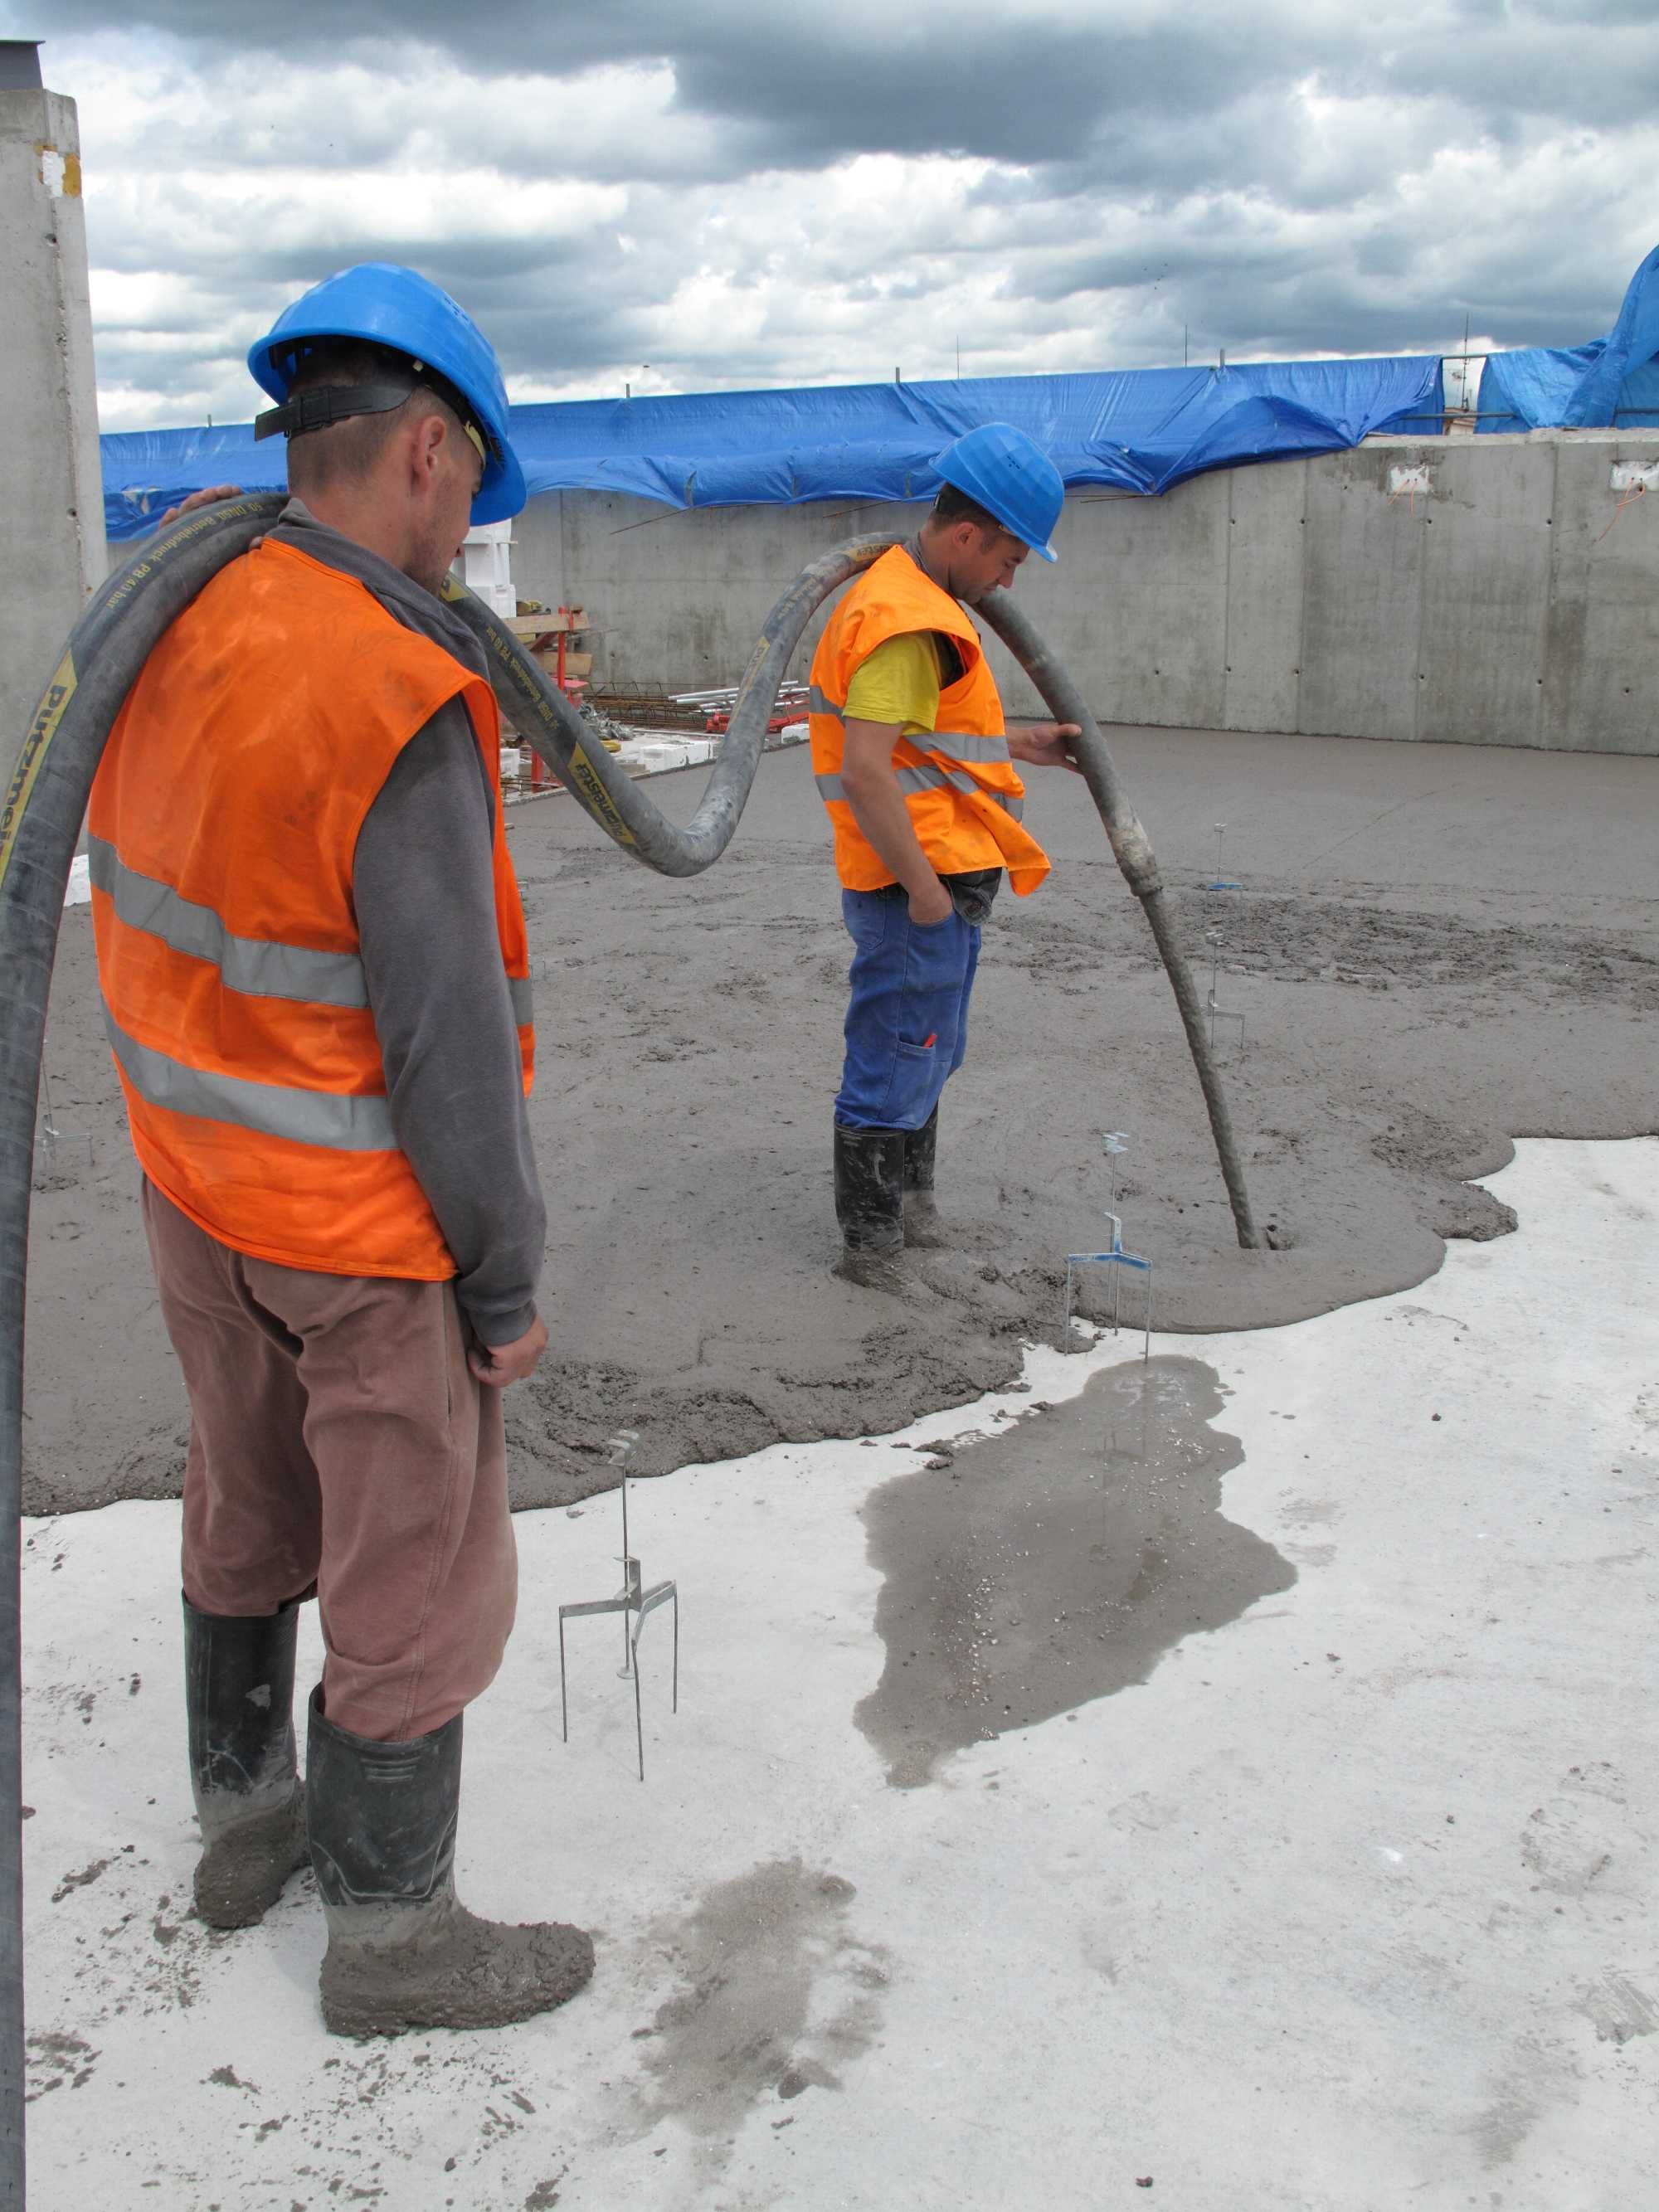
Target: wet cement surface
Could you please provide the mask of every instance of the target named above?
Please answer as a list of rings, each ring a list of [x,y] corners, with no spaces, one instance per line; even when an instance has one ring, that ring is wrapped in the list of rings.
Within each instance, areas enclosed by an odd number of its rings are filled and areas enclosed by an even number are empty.
[[[877,2034],[890,1968],[881,1949],[860,1941],[850,1909],[857,1893],[851,1882],[791,1859],[769,1862],[711,1887],[687,1914],[663,1918],[650,1930],[647,1946],[674,1975],[678,1985],[647,2026],[634,2032],[648,2082],[637,2099],[639,2130],[642,2135],[672,2115],[699,2138],[728,2144],[751,2106],[767,2101],[787,2108],[809,2089],[838,2090],[846,2065],[863,2055]]]
[[[1195,953],[1219,932],[1219,1002],[1246,1016],[1246,1048],[1225,1047],[1223,1073],[1257,1215],[1284,1249],[1237,1250],[1192,1066],[1148,930],[1071,777],[1032,775],[1027,818],[1056,865],[1036,896],[1000,900],[981,957],[968,1060],[941,1109],[940,1199],[963,1231],[959,1249],[921,1255],[905,1301],[836,1282],[829,1140],[849,949],[805,749],[767,760],[733,848],[703,877],[672,882],[640,869],[562,799],[513,810],[509,834],[531,921],[542,1071],[531,1111],[550,1217],[542,1302],[553,1343],[540,1373],[507,1401],[516,1503],[562,1504],[614,1481],[611,1437],[636,1429],[632,1469],[647,1475],[789,1439],[878,1434],[1010,1382],[1026,1342],[1054,1334],[1067,1251],[1097,1249],[1106,1200],[1100,1133],[1129,1132],[1122,1209],[1128,1243],[1155,1259],[1159,1327],[1192,1330],[1270,1325],[1416,1284],[1438,1268],[1447,1239],[1503,1234],[1508,1209],[1465,1180],[1502,1165],[1515,1135],[1617,1136],[1659,1128],[1652,1030],[1659,1000],[1659,899],[1650,823],[1659,813],[1659,760],[1115,729],[1112,748],[1162,862],[1178,924]],[[65,915],[46,1047],[59,1146],[40,1176],[31,1225],[26,1499],[33,1512],[177,1493],[186,1437],[184,1397],[157,1313],[82,907]],[[653,781],[664,811],[685,818],[704,783],[698,773]],[[1210,892],[1218,819],[1237,893]]]
[[[1221,1477],[1243,1458],[1237,1439],[1215,1425],[1224,1401],[1215,1370],[1195,1359],[1164,1356],[1105,1370],[1072,1403],[1034,1413],[1007,1431],[882,1486],[864,1507],[871,1559],[884,1576],[876,1615],[887,1659],[878,1686],[857,1708],[857,1723],[889,1763],[888,1782],[902,1789],[926,1784],[953,1751],[1046,1721],[1147,1679],[1163,1655],[1186,1637],[1224,1627],[1260,1598],[1291,1588],[1297,1572],[1273,1547],[1223,1516]]]

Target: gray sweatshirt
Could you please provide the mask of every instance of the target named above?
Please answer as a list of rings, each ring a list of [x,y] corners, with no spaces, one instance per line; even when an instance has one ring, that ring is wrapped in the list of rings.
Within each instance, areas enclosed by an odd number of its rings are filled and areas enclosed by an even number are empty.
[[[465,709],[458,700],[441,709],[406,744],[365,820],[354,856],[353,888],[369,1003],[382,1054],[392,1124],[458,1265],[457,1295],[465,1319],[483,1345],[507,1344],[531,1327],[544,1250],[545,1212],[529,1134],[517,1033],[498,941],[493,874],[494,793]],[[442,602],[379,556],[315,520],[299,500],[290,501],[270,535],[363,582],[388,612],[488,683],[488,669],[477,640]]]

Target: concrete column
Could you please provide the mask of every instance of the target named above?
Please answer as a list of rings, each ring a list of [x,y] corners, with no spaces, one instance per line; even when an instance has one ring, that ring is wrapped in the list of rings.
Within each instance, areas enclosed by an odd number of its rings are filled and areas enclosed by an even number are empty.
[[[0,41],[0,301],[5,303],[4,344],[0,347],[0,754],[9,763],[57,659],[62,641],[105,571],[106,561],[77,120],[74,100],[41,88],[36,58],[24,42]]]

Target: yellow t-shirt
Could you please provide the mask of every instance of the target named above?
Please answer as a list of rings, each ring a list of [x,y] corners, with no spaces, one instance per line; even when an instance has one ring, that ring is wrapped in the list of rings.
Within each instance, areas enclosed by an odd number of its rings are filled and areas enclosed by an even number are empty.
[[[898,725],[903,736],[932,734],[935,727],[941,689],[940,661],[934,634],[926,630],[892,635],[879,645],[860,665],[852,679],[844,708],[845,717],[884,725]]]

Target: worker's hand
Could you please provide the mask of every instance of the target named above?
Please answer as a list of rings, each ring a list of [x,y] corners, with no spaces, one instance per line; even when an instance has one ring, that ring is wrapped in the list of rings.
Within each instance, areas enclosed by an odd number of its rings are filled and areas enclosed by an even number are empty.
[[[1081,736],[1080,726],[1067,722],[1042,721],[1021,724],[1010,728],[1008,737],[1011,757],[1034,767],[1064,767],[1081,774],[1079,765],[1066,751],[1064,740]]]
[[[932,879],[931,886],[908,893],[908,915],[912,922],[923,927],[935,925],[944,921],[954,910],[951,892],[936,874]]]
[[[241,487],[232,484],[222,484],[197,491],[163,514],[154,527],[159,532],[179,516],[220,500],[239,495]]]
[[[475,1343],[467,1354],[470,1369],[481,1383],[501,1389],[528,1376],[534,1370],[548,1341],[548,1331],[543,1321],[538,1316],[521,1336],[509,1343],[491,1347]]]

